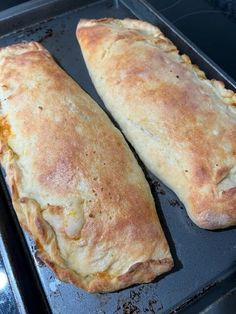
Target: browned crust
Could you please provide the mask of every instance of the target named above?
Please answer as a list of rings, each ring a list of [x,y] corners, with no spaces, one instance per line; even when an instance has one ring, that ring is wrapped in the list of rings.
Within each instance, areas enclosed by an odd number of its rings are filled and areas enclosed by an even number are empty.
[[[112,278],[108,275],[102,276],[97,275],[93,278],[89,280],[89,284],[84,284],[76,273],[71,270],[67,268],[63,268],[52,262],[49,256],[44,252],[39,251],[39,256],[57,275],[60,280],[71,283],[91,293],[102,292],[109,292],[122,289],[133,284],[143,283],[147,283],[152,281],[159,275],[166,272],[170,271],[173,267],[173,260],[169,258],[158,261],[159,260],[149,260],[143,263],[139,263],[133,266],[136,269],[130,270],[126,273],[118,277]]]
[[[236,93],[225,88],[223,82],[207,79],[204,72],[200,70],[198,66],[192,64],[190,58],[186,55],[180,55],[174,44],[162,34],[159,28],[143,21],[129,19],[119,20],[109,18],[97,20],[80,20],[76,33],[91,77],[99,94],[108,108],[117,120],[125,134],[147,166],[155,174],[171,188],[175,191],[185,206],[190,217],[199,227],[209,229],[225,228],[236,224],[236,189],[232,187],[226,190],[222,190],[220,183],[236,166],[236,148],[235,139],[236,133],[235,120],[236,114],[229,111],[236,107]],[[161,146],[151,144],[147,149],[150,138],[163,135],[158,130],[163,130],[166,135],[165,139],[159,139]],[[166,161],[172,154],[175,159],[176,166],[171,170]],[[193,80],[197,81],[196,85],[187,85],[192,80],[184,74],[189,73],[196,76]],[[210,96],[196,92],[198,86],[205,86],[202,91],[209,91]],[[138,140],[142,137],[148,142],[144,149]],[[216,97],[220,98],[222,108],[217,107],[218,103],[211,97]],[[170,154],[158,154],[166,146]],[[162,64],[166,55],[172,63]],[[171,71],[167,79],[162,73]],[[187,148],[181,149],[179,143],[184,143]],[[152,113],[151,117],[145,109],[145,105]],[[179,72],[175,78],[171,70]],[[217,129],[218,135],[209,133]],[[180,81],[181,77],[185,77],[185,81]],[[159,63],[160,68],[154,66]],[[126,124],[130,123],[129,130]],[[119,78],[122,72],[123,78]]]
[[[11,108],[18,106],[18,123],[24,122],[22,127],[18,126],[17,132],[14,133],[14,111],[1,116],[0,123],[1,162],[5,169],[14,207],[21,225],[35,240],[41,259],[52,268],[61,280],[69,282],[90,292],[103,292],[117,290],[139,282],[145,282],[172,268],[173,263],[168,246],[156,214],[153,200],[143,175],[122,136],[112,125],[106,116],[93,102],[55,63],[48,52],[38,43],[32,42],[7,47],[0,50],[0,96],[2,88],[14,88],[12,93],[6,97]],[[80,241],[80,237],[88,242],[91,247],[88,256],[92,256],[98,245],[104,244],[106,250],[114,250],[124,255],[131,254],[148,256],[145,261],[138,264],[133,271],[114,274],[107,271],[92,273],[85,276],[68,265],[70,261],[62,251],[60,244],[61,238],[70,245],[76,241]],[[91,190],[88,195],[88,199],[79,199],[79,207],[86,203],[83,214],[85,221],[80,231],[75,235],[68,235],[63,225],[58,229],[50,224],[43,216],[45,212],[56,217],[63,217],[65,209],[61,203],[70,202],[76,193],[78,168],[82,173],[87,185]],[[36,197],[27,194],[22,156],[37,148],[41,148],[27,165],[34,175],[30,184],[37,187],[33,192]],[[17,135],[19,140],[35,137],[36,147],[31,143],[21,155],[11,148]],[[40,190],[49,199],[51,195],[58,200],[44,205],[40,204]],[[61,127],[54,120],[55,114],[60,114],[71,122]],[[28,75],[35,75],[42,78],[43,85],[49,88],[41,93],[41,82],[32,77],[32,81],[28,81]],[[87,130],[86,136],[74,135],[76,125]],[[88,116],[93,119],[93,127],[86,129]],[[55,108],[51,103],[58,93],[60,97]],[[131,247],[133,242],[137,244],[142,250]],[[80,105],[73,107],[73,100]],[[88,257],[87,262],[88,268],[91,262]],[[128,229],[130,238],[125,237]],[[27,94],[23,101],[18,101]],[[64,106],[64,96],[67,102]],[[117,211],[110,211],[114,207]],[[69,111],[67,103],[71,106]],[[29,83],[29,88],[24,86]],[[17,82],[21,82],[17,88]],[[55,164],[59,165],[55,170]]]

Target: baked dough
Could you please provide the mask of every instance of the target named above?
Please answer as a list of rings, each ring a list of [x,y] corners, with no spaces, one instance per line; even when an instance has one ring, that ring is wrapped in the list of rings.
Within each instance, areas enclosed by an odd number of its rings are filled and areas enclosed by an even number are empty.
[[[54,61],[46,49],[36,42],[15,45],[0,49],[0,101],[1,105],[0,126],[1,161],[6,171],[7,179],[11,192],[13,204],[21,225],[31,234],[37,245],[40,257],[54,270],[61,280],[70,282],[91,292],[101,292],[117,290],[136,283],[149,282],[162,273],[170,270],[173,264],[169,248],[158,219],[150,189],[142,171],[121,134],[112,124],[106,115],[100,108]]]
[[[184,204],[191,219],[200,227],[208,229],[223,228],[236,225],[236,95],[233,91],[225,89],[223,83],[215,80],[207,80],[204,74],[196,65],[192,65],[190,59],[185,55],[180,55],[177,49],[163,34],[158,28],[142,21],[127,19],[122,20],[106,19],[99,20],[81,20],[78,25],[77,36],[92,80],[100,96],[128,139],[135,149],[147,167],[167,185],[173,190]]]

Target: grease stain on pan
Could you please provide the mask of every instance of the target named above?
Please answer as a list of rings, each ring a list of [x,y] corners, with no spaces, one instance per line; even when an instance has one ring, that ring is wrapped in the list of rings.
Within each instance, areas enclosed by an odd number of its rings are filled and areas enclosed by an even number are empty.
[[[50,28],[48,28],[47,30],[46,28],[45,35],[43,36],[39,39],[38,40],[39,43],[41,43],[48,38],[53,36],[53,30]]]
[[[128,314],[149,313],[156,313],[162,309],[163,309],[163,305],[162,304],[159,300],[158,296],[154,294],[151,298],[148,298],[150,287],[147,285],[143,285],[136,288],[130,290],[129,295],[129,297],[125,298],[119,298],[118,301],[116,310],[113,314]],[[147,300],[144,303],[143,300]]]
[[[105,314],[104,309],[109,302],[110,300],[110,294],[97,294],[96,296],[99,302],[99,309],[101,313],[104,312]]]
[[[166,193],[164,189],[162,187],[161,183],[157,180],[152,180],[151,183],[151,185],[153,185],[155,189],[157,194],[165,195]]]
[[[155,299],[152,299],[148,301],[148,306],[144,309],[144,313],[152,313],[154,314],[163,309],[163,307],[161,303],[159,303],[161,302]]]
[[[179,207],[180,209],[184,209],[184,207],[183,207],[178,199],[170,199],[169,202],[170,206],[175,207]]]
[[[77,294],[79,301],[82,301],[80,302],[84,301],[84,294],[83,294],[79,292],[77,292]],[[77,290],[80,291],[80,289]]]

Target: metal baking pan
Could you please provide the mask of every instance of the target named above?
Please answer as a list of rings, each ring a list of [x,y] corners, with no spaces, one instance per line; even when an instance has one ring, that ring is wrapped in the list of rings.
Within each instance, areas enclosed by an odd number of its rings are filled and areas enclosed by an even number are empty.
[[[221,231],[206,231],[195,226],[188,217],[184,208],[177,198],[175,194],[166,187],[143,166],[144,171],[151,186],[160,219],[171,249],[175,263],[174,269],[170,273],[160,277],[153,283],[134,286],[118,292],[103,294],[89,294],[71,284],[63,283],[55,278],[53,272],[42,263],[37,257],[34,243],[27,234],[21,232],[7,194],[4,182],[1,182],[1,188],[5,189],[4,194],[0,189],[1,197],[5,199],[0,209],[2,217],[8,217],[8,223],[14,231],[14,236],[9,236],[7,228],[1,228],[4,240],[2,246],[5,253],[6,267],[12,272],[19,283],[15,287],[19,292],[27,311],[34,308],[29,301],[32,296],[31,290],[38,295],[34,300],[40,308],[55,313],[115,313],[176,313],[182,311],[186,313],[194,313],[199,312],[213,304],[226,293],[235,293],[236,251],[236,229],[232,228]],[[0,47],[25,40],[35,40],[41,42],[53,55],[59,64],[96,100],[101,107],[105,109],[90,80],[75,35],[76,24],[80,18],[97,18],[108,17],[123,18],[128,17],[139,18],[150,22],[160,27],[167,36],[175,43],[182,53],[187,53],[194,63],[198,64],[206,73],[209,78],[215,78],[224,81],[228,88],[236,88],[235,82],[191,43],[172,25],[143,0],[103,1],[37,0],[31,1],[0,13]],[[18,265],[18,260],[28,274],[27,279],[30,288],[26,289],[24,279]],[[16,245],[19,251],[20,257],[15,255]]]

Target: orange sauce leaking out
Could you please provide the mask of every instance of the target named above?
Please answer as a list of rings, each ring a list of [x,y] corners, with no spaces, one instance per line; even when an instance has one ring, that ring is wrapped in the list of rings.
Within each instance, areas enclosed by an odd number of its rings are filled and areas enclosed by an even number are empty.
[[[0,117],[0,138],[5,139],[11,135],[11,130],[7,120],[6,117]]]
[[[110,278],[110,274],[109,276],[108,272],[104,272],[106,271],[102,272],[97,272],[96,275],[99,279],[106,279]]]

